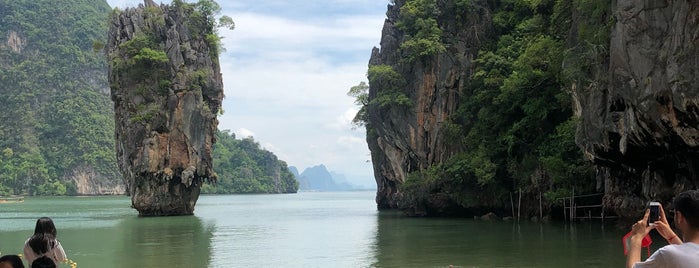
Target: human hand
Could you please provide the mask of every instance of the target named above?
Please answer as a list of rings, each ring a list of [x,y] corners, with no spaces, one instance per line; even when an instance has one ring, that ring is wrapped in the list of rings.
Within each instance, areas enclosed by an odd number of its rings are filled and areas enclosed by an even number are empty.
[[[662,237],[666,239],[669,243],[676,242],[678,242],[673,240],[679,240],[680,243],[681,241],[677,236],[671,228],[667,220],[666,215],[662,206],[661,204],[660,206],[660,219],[653,224],[655,224],[655,228]]]
[[[632,238],[635,239],[641,239],[647,235],[653,228],[656,228],[653,226],[648,226],[647,222],[649,217],[650,211],[648,208],[645,213],[643,218],[637,222],[632,226]]]
[[[667,220],[666,215],[664,211],[664,209],[661,203],[659,206],[660,218],[659,220],[663,222],[667,225],[669,225]]]

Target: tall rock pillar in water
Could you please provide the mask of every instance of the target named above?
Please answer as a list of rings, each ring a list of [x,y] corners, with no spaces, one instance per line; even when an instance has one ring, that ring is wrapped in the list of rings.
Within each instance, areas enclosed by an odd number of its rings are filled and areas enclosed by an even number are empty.
[[[119,167],[124,177],[127,190],[132,199],[132,206],[143,216],[192,215],[202,183],[207,180],[215,180],[211,155],[218,123],[216,115],[220,108],[223,93],[217,47],[218,40],[214,31],[213,13],[196,5],[176,1],[171,5],[157,5],[149,0],[142,6],[113,12],[106,47],[109,59],[109,77],[112,99],[115,105],[116,135],[116,148]]]

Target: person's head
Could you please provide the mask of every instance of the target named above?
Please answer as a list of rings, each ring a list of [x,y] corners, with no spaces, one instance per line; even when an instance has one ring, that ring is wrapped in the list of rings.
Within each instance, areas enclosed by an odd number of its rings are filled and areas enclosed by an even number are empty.
[[[683,192],[676,196],[673,201],[673,207],[675,211],[675,223],[677,227],[683,232],[692,231],[699,231],[699,191],[695,190],[689,190],[684,192]]]
[[[56,268],[57,266],[55,262],[50,258],[46,256],[42,256],[34,260],[31,264],[31,268]]]
[[[6,255],[1,257],[0,258],[0,268],[24,268],[24,265],[21,259],[18,255]]]
[[[42,217],[37,220],[35,228],[34,234],[45,233],[51,234],[54,238],[57,236],[57,232],[54,224],[50,217]]]

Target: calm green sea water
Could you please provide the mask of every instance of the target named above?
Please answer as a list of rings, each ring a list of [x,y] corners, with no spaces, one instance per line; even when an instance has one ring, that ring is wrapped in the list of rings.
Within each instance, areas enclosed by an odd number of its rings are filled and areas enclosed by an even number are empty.
[[[59,238],[69,257],[81,267],[365,267],[461,267],[623,267],[624,260],[621,239],[624,232],[594,224],[580,223],[576,225],[499,222],[487,222],[464,219],[405,218],[394,212],[376,212],[373,192],[344,192],[332,193],[307,192],[287,195],[242,195],[200,196],[194,216],[141,218],[131,209],[129,197],[70,197],[28,198],[22,204],[0,204],[0,251],[4,254],[20,253],[25,239],[32,233],[36,219],[41,216],[51,216],[57,225]]]

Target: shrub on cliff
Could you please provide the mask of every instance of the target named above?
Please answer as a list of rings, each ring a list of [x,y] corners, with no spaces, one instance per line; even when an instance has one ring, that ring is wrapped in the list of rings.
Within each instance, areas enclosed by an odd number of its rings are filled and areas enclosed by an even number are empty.
[[[440,13],[437,4],[437,0],[408,0],[400,9],[400,20],[396,22],[396,26],[400,29],[405,32],[406,38],[401,44],[401,48],[407,56],[408,63],[428,56],[435,55],[446,51],[445,45],[441,42],[442,31],[439,27],[437,21],[437,17]]]

